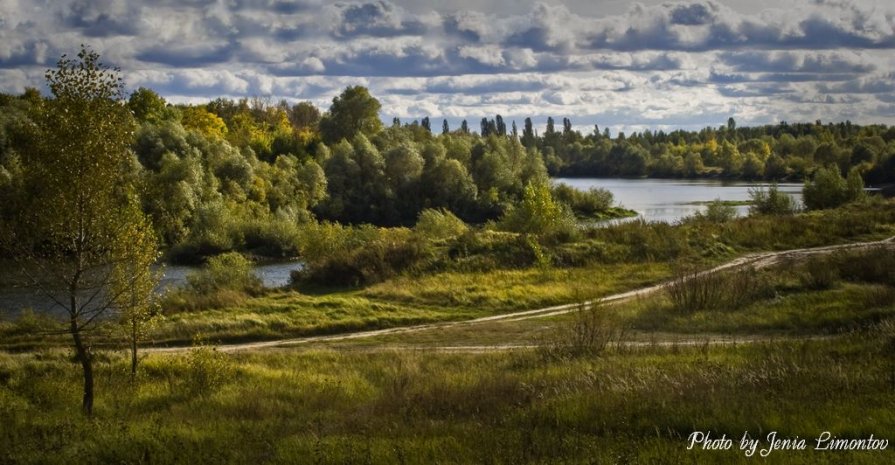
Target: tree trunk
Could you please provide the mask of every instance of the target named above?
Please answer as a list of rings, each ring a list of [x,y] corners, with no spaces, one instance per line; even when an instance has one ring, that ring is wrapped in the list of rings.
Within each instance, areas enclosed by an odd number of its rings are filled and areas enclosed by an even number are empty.
[[[85,345],[81,338],[81,332],[76,319],[72,318],[70,326],[70,329],[74,342],[76,350],[76,357],[82,366],[84,378],[82,409],[87,416],[92,415],[94,396],[94,383],[92,365],[92,358],[89,347]]]
[[[138,324],[135,319],[131,321],[131,350],[131,377],[132,381],[136,381],[138,363],[138,359],[137,334],[138,330],[137,326]]]

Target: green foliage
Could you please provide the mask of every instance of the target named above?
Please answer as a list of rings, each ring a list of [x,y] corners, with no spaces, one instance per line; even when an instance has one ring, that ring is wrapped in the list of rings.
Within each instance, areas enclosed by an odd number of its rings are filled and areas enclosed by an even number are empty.
[[[529,182],[525,187],[521,203],[517,206],[510,209],[501,219],[499,225],[504,230],[522,233],[532,234],[543,237],[569,237],[575,234],[576,230],[575,219],[568,206],[554,200],[548,182]]]
[[[210,258],[201,271],[191,274],[187,278],[190,288],[198,294],[209,294],[223,290],[230,290],[239,292],[252,293],[258,292],[261,287],[261,282],[254,274],[252,270],[252,262],[239,253],[229,252]]]
[[[382,281],[420,266],[431,258],[432,251],[427,241],[413,234],[410,230],[403,228],[378,228],[367,225],[359,227],[344,227],[338,224],[327,223],[305,225],[303,232],[304,242],[302,249],[302,256],[307,262],[305,269],[293,275],[293,279],[299,283],[303,283],[328,286],[360,286]]]
[[[599,218],[613,206],[613,196],[611,192],[605,189],[595,188],[591,188],[586,191],[581,191],[565,184],[560,183],[553,186],[551,191],[554,198],[558,201],[568,205],[577,216],[585,218]]]
[[[455,238],[467,232],[469,228],[462,220],[458,218],[449,211],[445,210],[425,209],[420,214],[416,224],[413,230],[422,237],[431,240],[439,240]]]
[[[137,121],[144,123],[157,124],[164,120],[168,120],[174,117],[173,111],[168,109],[166,101],[155,92],[150,89],[140,87],[130,95],[127,104],[128,109],[132,112]]]
[[[194,339],[193,347],[184,358],[186,375],[183,379],[181,387],[187,395],[192,396],[206,397],[218,391],[222,386],[233,378],[235,371],[228,355],[208,345],[200,336]]]
[[[18,250],[15,257],[24,270],[40,270],[41,276],[33,282],[43,294],[52,294],[65,313],[65,326],[72,337],[76,359],[80,363],[84,377],[83,411],[88,415],[93,412],[93,356],[88,332],[117,307],[127,309],[132,303],[142,308],[155,283],[147,267],[156,259],[157,244],[150,225],[139,208],[130,153],[135,123],[127,107],[122,105],[124,84],[117,71],[101,64],[98,53],[83,47],[75,60],[64,56],[45,76],[54,98],[32,108],[32,124],[25,127],[18,149],[23,155],[23,204],[13,213],[14,236],[2,238]]]
[[[775,183],[766,188],[762,187],[750,188],[749,193],[751,201],[750,214],[757,215],[792,215],[798,211],[798,207],[795,200],[790,196],[780,191]]]
[[[818,169],[811,181],[805,184],[803,191],[803,197],[806,207],[811,210],[834,208],[847,202],[858,200],[864,196],[864,187],[863,180],[857,169],[851,169],[846,180],[835,166]]]
[[[695,216],[699,219],[703,219],[710,222],[719,223],[724,223],[733,220],[738,215],[735,207],[724,202],[719,199],[713,201],[708,203],[704,212],[698,212]]]
[[[321,134],[324,142],[328,144],[336,144],[343,139],[351,140],[359,133],[369,137],[377,133],[381,128],[381,122],[379,118],[379,112],[381,105],[378,100],[371,96],[367,88],[360,86],[349,86],[338,96],[334,97],[328,113],[323,116],[319,123]]]

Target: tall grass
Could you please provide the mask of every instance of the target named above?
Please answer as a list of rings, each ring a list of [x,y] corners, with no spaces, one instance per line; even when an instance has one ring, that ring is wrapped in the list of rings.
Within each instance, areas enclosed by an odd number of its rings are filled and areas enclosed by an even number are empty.
[[[466,355],[413,352],[352,353],[321,350],[225,355],[230,371],[213,390],[191,391],[180,384],[197,368],[176,355],[151,355],[144,363],[145,370],[134,385],[127,376],[127,359],[112,353],[97,362],[98,400],[95,417],[87,420],[76,413],[78,379],[62,352],[23,356],[0,355],[0,459],[5,463],[273,463],[394,463],[417,464],[444,463],[534,464],[553,463],[747,463],[740,451],[687,451],[686,438],[694,429],[739,437],[745,431],[761,436],[772,430],[786,436],[812,437],[826,430],[843,437],[884,436],[895,429],[889,405],[892,331],[883,324],[841,340],[767,343],[733,347],[640,347],[623,351],[554,359],[549,364],[536,352]],[[888,463],[892,451],[843,452],[832,456],[810,451],[777,451],[762,463],[810,464],[826,461],[861,464]]]
[[[680,313],[689,313],[702,310],[735,310],[763,298],[773,295],[773,286],[765,274],[759,273],[754,269],[748,267],[740,270],[712,273],[702,272],[694,269],[679,271],[666,289],[674,310]]]

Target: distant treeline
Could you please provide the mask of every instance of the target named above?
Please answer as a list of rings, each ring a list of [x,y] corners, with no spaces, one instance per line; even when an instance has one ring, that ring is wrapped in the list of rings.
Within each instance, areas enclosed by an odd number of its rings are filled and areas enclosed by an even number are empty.
[[[138,88],[125,102],[137,124],[129,169],[138,187],[143,210],[149,215],[161,241],[174,257],[195,258],[235,249],[273,256],[297,255],[301,225],[324,221],[385,226],[413,225],[425,209],[449,211],[469,224],[496,221],[524,203],[526,193],[551,196],[529,186],[547,185],[549,175],[586,176],[722,177],[736,179],[807,180],[818,168],[832,166],[843,174],[856,171],[870,184],[895,181],[895,128],[849,124],[784,124],[752,128],[737,128],[732,118],[726,126],[694,132],[644,132],[610,138],[606,130],[584,135],[574,129],[567,118],[559,129],[550,120],[542,135],[533,130],[530,118],[523,121],[521,131],[513,120],[508,128],[502,117],[481,120],[477,134],[466,121],[453,131],[444,120],[440,131],[433,131],[429,117],[407,124],[395,119],[389,127],[379,119],[380,104],[364,87],[348,87],[324,113],[307,101],[292,105],[259,98],[234,100],[220,98],[203,105],[171,105],[150,89]],[[21,193],[22,166],[19,134],[46,101],[36,89],[28,89],[21,95],[0,94],[0,216],[11,219],[12,198]],[[611,197],[594,191],[589,199],[555,189],[551,195],[589,215],[611,206]]]

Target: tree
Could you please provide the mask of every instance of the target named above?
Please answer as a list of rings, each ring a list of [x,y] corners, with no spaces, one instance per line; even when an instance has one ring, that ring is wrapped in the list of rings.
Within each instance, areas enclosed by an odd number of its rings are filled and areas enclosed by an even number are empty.
[[[449,134],[450,130],[449,128],[449,124],[447,119],[444,119],[443,121],[442,130],[442,134]]]
[[[811,210],[833,208],[843,203],[847,200],[847,185],[845,180],[841,175],[837,167],[831,166],[819,169],[814,175],[813,179],[805,184],[803,191],[803,200],[807,208]]]
[[[536,143],[532,121],[530,117],[526,117],[524,121],[521,142],[525,147],[533,147]]]
[[[311,102],[300,102],[297,104],[292,106],[288,116],[291,123],[296,129],[316,129],[321,117],[320,112]]]
[[[53,97],[35,111],[21,143],[27,197],[22,208],[17,211],[15,234],[11,239],[20,252],[15,255],[24,273],[30,277],[33,285],[65,311],[67,332],[71,335],[77,360],[83,371],[83,412],[92,414],[94,399],[92,330],[102,323],[125,298],[143,299],[148,285],[131,286],[134,279],[145,277],[156,254],[152,229],[138,206],[134,188],[130,182],[133,160],[129,153],[135,126],[130,110],[123,104],[124,86],[118,70],[104,66],[95,52],[83,46],[76,59],[62,56],[55,69],[47,71],[46,78]]]
[[[131,375],[132,381],[136,379],[139,361],[138,352],[138,343],[146,337],[150,328],[160,315],[153,291],[160,278],[160,273],[152,268],[158,257],[158,244],[151,225],[139,209],[137,200],[128,202],[122,236],[128,240],[115,241],[115,256],[131,258],[112,268],[109,283],[111,295],[115,297],[115,305],[120,313],[120,322],[131,352]]]
[[[162,120],[167,118],[168,114],[167,105],[165,100],[155,92],[146,88],[141,87],[130,95],[127,104],[128,108],[133,112],[135,118],[141,122],[157,123]]]
[[[342,139],[351,140],[359,133],[369,137],[380,131],[382,124],[379,118],[380,102],[369,94],[369,90],[362,86],[347,87],[339,96],[333,98],[333,102],[327,114],[322,117],[319,124],[322,137],[324,142],[330,145],[337,143]]]
[[[570,233],[575,227],[574,217],[567,205],[557,202],[552,196],[549,184],[545,181],[532,181],[525,186],[521,203],[508,211],[501,219],[499,224],[504,229],[515,232],[532,234],[540,236],[562,233]]]
[[[227,135],[228,129],[223,119],[203,107],[193,106],[183,108],[181,123],[185,129],[193,130],[198,132],[207,138],[212,139],[222,139]]]
[[[837,167],[832,165],[826,168],[819,169],[815,174],[811,182],[807,182],[803,189],[803,199],[806,207],[811,210],[820,209],[834,208],[847,202],[856,200],[864,195],[864,185],[860,174],[857,169],[850,170],[847,180],[842,177]]]
[[[497,134],[502,137],[507,135],[507,131],[506,124],[504,121],[502,116],[498,114],[495,119],[495,126]]]

